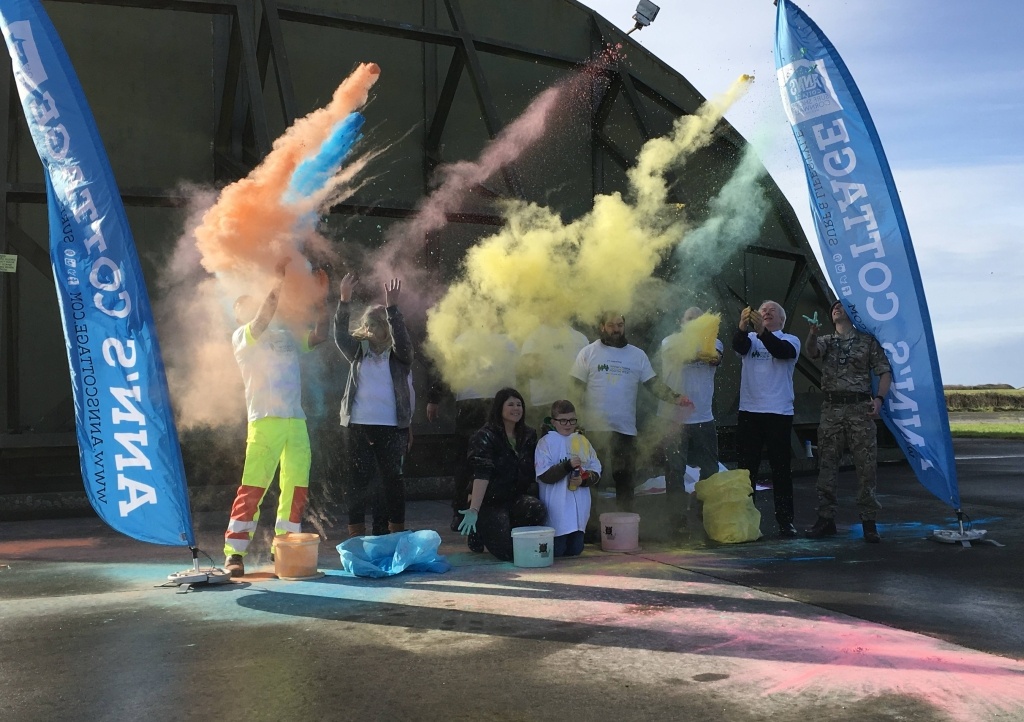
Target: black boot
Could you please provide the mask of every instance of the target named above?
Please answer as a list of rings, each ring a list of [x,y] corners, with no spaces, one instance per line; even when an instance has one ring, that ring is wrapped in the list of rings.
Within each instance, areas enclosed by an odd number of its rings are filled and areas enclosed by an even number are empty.
[[[876,522],[873,520],[862,520],[863,534],[865,543],[880,543],[881,539],[877,531]]]
[[[837,534],[837,530],[834,519],[827,519],[820,516],[811,529],[807,530],[805,533],[806,538],[813,539],[819,539],[829,536],[833,536]]]

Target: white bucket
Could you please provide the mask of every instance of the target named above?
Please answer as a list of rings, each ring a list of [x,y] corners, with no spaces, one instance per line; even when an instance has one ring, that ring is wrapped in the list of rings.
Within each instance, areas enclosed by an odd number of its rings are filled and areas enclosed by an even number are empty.
[[[319,535],[310,533],[290,533],[274,538],[275,573],[280,579],[291,580],[302,580],[319,578],[324,575],[317,570],[318,554],[320,539]]]
[[[601,533],[601,546],[603,551],[630,552],[639,550],[639,527],[640,517],[637,513],[618,512],[602,513],[599,518]]]
[[[554,557],[553,541],[555,528],[544,526],[527,526],[512,529],[511,533],[513,544],[513,564],[518,567],[544,567],[552,565]]]

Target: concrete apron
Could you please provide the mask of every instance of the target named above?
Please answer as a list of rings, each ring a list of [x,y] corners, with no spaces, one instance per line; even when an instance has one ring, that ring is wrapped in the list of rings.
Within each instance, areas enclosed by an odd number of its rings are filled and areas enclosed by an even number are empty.
[[[669,549],[625,555],[604,553],[588,546],[584,556],[541,569],[524,569],[467,551],[461,540],[446,530],[445,505],[419,501],[409,506],[414,527],[432,519],[454,570],[445,574],[405,574],[382,580],[341,578],[334,542],[321,545],[322,579],[304,582],[278,581],[251,555],[251,575],[239,582],[192,591],[157,587],[169,573],[189,566],[182,550],[153,547],[119,537],[96,520],[63,520],[59,536],[38,521],[4,525],[0,543],[1,712],[4,719],[37,719],[59,714],[62,719],[207,719],[214,715],[237,719],[505,719],[898,720],[1015,720],[1024,718],[1024,663],[858,619],[722,580],[691,568],[714,569],[727,562],[715,549]],[[219,521],[210,520],[200,532],[203,548],[218,549]]]

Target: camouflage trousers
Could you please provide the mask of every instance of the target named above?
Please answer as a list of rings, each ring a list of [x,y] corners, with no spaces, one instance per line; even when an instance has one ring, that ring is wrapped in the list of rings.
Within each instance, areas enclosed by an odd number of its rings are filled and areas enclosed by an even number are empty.
[[[827,401],[822,404],[820,424],[818,430],[819,474],[817,485],[819,517],[830,519],[835,517],[838,504],[837,492],[839,463],[845,446],[850,452],[854,461],[858,483],[856,503],[861,520],[874,520],[880,507],[876,497],[877,433],[875,422],[870,416],[871,402],[841,403],[831,403]]]

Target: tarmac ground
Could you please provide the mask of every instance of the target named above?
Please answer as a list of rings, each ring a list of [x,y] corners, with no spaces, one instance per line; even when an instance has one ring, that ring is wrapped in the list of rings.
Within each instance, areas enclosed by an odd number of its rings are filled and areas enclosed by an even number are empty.
[[[666,496],[638,497],[642,550],[618,555],[588,545],[583,556],[533,570],[472,553],[448,527],[450,509],[444,501],[410,502],[408,528],[438,530],[451,570],[443,574],[407,573],[382,579],[342,577],[334,533],[320,547],[321,579],[289,582],[274,578],[263,535],[247,559],[248,576],[225,585],[191,587],[162,586],[168,574],[191,566],[187,549],[150,546],[116,534],[96,518],[0,522],[0,720],[366,720],[692,720],[713,721],[899,720],[941,721],[1024,720],[1024,572],[1012,556],[1024,541],[1024,441],[963,440],[955,444],[963,508],[988,535],[970,548],[930,540],[931,530],[956,528],[953,512],[918,484],[906,464],[879,469],[881,545],[864,544],[853,506],[854,473],[841,474],[840,534],[827,540],[780,540],[772,520],[770,491],[757,494],[764,536],[759,542],[726,546],[708,541],[692,513],[689,539],[658,538]],[[227,509],[195,516],[198,544],[219,562]],[[814,476],[796,478],[798,527],[814,521]]]

